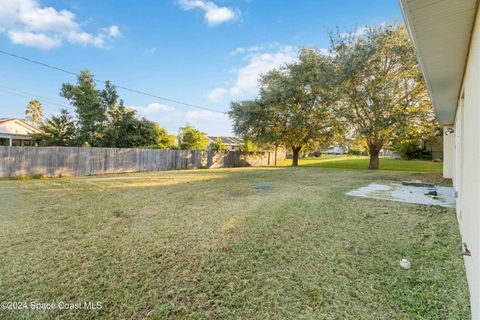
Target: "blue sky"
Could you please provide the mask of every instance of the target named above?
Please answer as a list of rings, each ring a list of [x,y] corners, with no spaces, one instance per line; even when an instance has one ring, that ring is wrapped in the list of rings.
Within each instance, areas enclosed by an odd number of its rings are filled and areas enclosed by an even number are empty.
[[[256,0],[140,0],[136,1],[114,0],[91,1],[87,0],[0,0],[0,49],[76,72],[87,67],[101,80],[109,80],[120,85],[221,111],[228,110],[230,101],[252,98],[257,94],[258,74],[295,59],[298,46],[328,48],[328,32],[338,27],[343,31],[356,30],[363,26],[402,20],[397,0],[306,0],[302,1]],[[6,56],[0,54],[0,117],[23,117],[26,104],[32,98],[37,98],[43,102],[46,115],[56,114],[63,105],[73,110],[58,94],[61,83],[75,81],[75,77]],[[168,129],[170,133],[176,133],[179,127],[189,123],[212,135],[231,135],[231,127],[227,115],[196,109],[120,90],[120,95],[128,106],[134,107],[142,115]]]

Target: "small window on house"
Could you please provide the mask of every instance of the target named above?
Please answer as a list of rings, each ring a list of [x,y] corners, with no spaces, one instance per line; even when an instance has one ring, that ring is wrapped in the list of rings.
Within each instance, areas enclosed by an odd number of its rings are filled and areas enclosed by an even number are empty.
[[[0,146],[9,146],[9,139],[5,138],[0,138]]]
[[[12,142],[12,146],[21,146],[22,144],[22,140],[20,139],[13,139]]]

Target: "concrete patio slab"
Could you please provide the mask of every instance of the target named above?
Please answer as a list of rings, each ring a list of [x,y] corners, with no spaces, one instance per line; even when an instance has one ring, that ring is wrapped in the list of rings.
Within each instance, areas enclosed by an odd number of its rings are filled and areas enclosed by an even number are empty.
[[[454,208],[455,204],[454,192],[452,187],[438,186],[434,186],[430,187],[424,186],[405,185],[395,182],[384,182],[382,183],[372,183],[367,186],[348,192],[345,194],[352,196],[369,198],[374,199],[394,201],[427,205],[431,205]],[[438,195],[428,195],[434,193]]]

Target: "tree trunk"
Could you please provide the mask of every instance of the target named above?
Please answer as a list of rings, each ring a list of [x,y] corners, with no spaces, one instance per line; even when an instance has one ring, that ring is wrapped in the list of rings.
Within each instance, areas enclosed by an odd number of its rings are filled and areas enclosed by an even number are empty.
[[[274,166],[277,166],[277,155],[278,147],[276,143],[275,145],[275,149],[274,162]]]
[[[293,159],[292,166],[294,167],[298,167],[298,163],[299,153],[301,149],[301,147],[293,147],[292,149],[293,155]]]
[[[369,147],[369,154],[370,156],[369,169],[373,169],[375,170],[379,168],[379,153],[382,147],[382,145],[372,145],[370,146]]]

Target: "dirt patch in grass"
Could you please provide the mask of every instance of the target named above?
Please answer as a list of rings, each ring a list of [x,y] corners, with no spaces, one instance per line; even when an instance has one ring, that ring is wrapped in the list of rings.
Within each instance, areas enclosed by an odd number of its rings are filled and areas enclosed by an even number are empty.
[[[314,168],[250,168],[168,172],[24,181],[0,180],[0,301],[70,302],[101,301],[101,310],[0,311],[0,319],[90,319],[105,318],[152,319],[215,318],[283,319],[290,318],[319,319],[345,318],[360,319],[396,318],[465,319],[470,317],[468,294],[462,258],[458,255],[461,243],[454,211],[449,209],[349,197],[344,192],[377,180],[400,181],[424,177],[420,174],[381,171],[377,172]],[[405,270],[398,265],[402,257],[411,260],[411,269]],[[268,192],[255,190],[255,185],[272,185]]]

